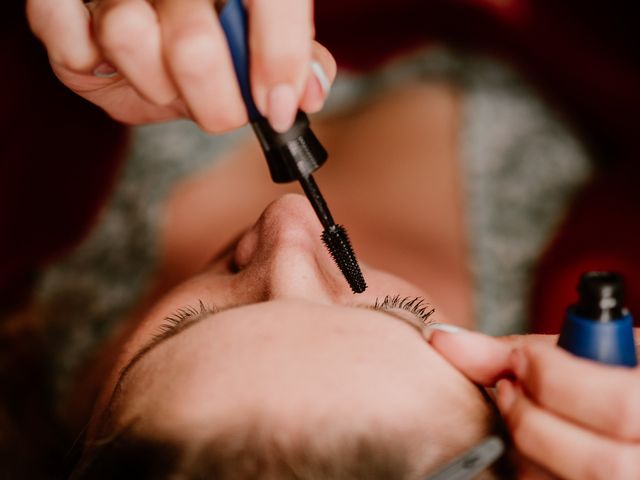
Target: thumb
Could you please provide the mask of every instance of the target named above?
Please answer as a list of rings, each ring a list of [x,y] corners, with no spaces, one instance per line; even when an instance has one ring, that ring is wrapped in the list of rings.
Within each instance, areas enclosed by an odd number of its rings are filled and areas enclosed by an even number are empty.
[[[452,332],[450,328],[444,331],[435,326],[429,340],[432,347],[454,366],[474,382],[487,386],[493,386],[498,379],[509,376],[511,372],[510,355],[514,348],[531,343],[541,342],[555,344],[557,336],[553,335],[516,335],[504,337],[491,337],[480,333],[463,330]]]

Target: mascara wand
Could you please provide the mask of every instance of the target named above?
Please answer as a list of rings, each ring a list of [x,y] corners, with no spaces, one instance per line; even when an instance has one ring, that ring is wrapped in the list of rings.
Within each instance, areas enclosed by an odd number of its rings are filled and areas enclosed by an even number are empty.
[[[349,284],[354,293],[362,293],[367,287],[348,237],[346,230],[342,225],[336,225],[333,219],[312,175],[298,179],[313,207],[324,228],[321,238],[336,263]]]
[[[308,117],[299,110],[293,125],[287,132],[279,133],[272,129],[268,122],[258,111],[252,98],[249,80],[249,56],[247,40],[247,17],[241,0],[216,0],[215,4],[218,11],[219,19],[227,39],[238,81],[251,124],[267,160],[272,180],[276,183],[287,183],[293,181],[298,181],[324,228],[321,239],[354,293],[362,293],[367,287],[346,231],[344,227],[335,223],[327,205],[312,175],[328,158],[327,152],[310,129]]]

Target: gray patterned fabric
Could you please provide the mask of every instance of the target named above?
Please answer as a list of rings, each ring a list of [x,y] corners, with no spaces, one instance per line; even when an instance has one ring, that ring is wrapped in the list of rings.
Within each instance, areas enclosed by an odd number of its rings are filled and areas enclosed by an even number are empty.
[[[400,61],[366,77],[343,75],[334,87],[325,111],[329,113],[353,107],[370,96],[387,88],[416,78],[445,80],[458,86],[463,94],[463,128],[460,148],[467,195],[469,237],[475,286],[478,328],[492,334],[519,332],[526,327],[526,305],[531,269],[561,218],[573,194],[589,177],[589,164],[586,155],[576,138],[530,87],[512,71],[492,60],[455,54],[444,50],[430,50]],[[63,399],[73,376],[97,348],[117,327],[139,300],[153,275],[157,252],[156,231],[166,198],[172,186],[182,178],[210,165],[219,154],[249,132],[245,129],[229,135],[215,137],[204,134],[189,122],[180,121],[159,125],[135,128],[131,151],[119,184],[95,228],[80,247],[45,271],[38,286],[36,300],[45,317],[46,333],[50,345],[52,375],[59,398]]]
[[[489,334],[500,335],[526,331],[528,323],[527,312],[533,269],[544,248],[561,221],[573,196],[588,179],[592,170],[586,151],[554,111],[544,104],[533,89],[511,72],[491,62],[471,60],[465,84],[464,119],[461,145],[463,163],[466,170],[467,210],[475,289],[477,328]]]

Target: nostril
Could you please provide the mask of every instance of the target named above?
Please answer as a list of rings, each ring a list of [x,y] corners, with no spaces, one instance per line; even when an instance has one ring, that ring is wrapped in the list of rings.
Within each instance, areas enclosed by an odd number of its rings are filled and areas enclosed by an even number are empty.
[[[237,263],[234,255],[232,255],[229,260],[228,264],[227,265],[227,270],[231,273],[238,273],[241,269],[239,265]]]

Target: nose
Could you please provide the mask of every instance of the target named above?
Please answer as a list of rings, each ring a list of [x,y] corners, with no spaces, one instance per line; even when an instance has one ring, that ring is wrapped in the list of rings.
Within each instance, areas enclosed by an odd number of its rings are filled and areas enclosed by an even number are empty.
[[[322,227],[306,197],[295,194],[287,194],[272,202],[265,210],[255,225],[240,239],[235,252],[235,261],[243,273],[250,276],[252,282],[259,282],[263,295],[269,298],[298,298],[318,300],[330,300],[350,291],[338,268],[334,263],[321,241]]]

